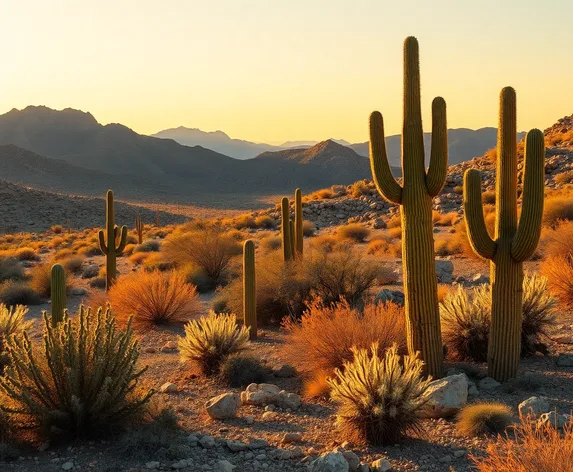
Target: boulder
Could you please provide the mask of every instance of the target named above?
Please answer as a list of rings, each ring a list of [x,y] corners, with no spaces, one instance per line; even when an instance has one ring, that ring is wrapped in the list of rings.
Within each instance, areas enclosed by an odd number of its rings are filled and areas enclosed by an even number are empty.
[[[221,420],[234,418],[237,416],[237,412],[241,404],[241,400],[238,394],[234,393],[225,393],[212,398],[205,403],[205,407],[208,413],[211,418]]]
[[[538,417],[542,414],[549,412],[551,407],[548,399],[544,397],[540,397],[532,396],[519,404],[518,408],[520,415],[525,417],[527,416]]]
[[[257,405],[261,405],[274,404],[276,401],[281,391],[279,387],[273,384],[268,384],[264,383],[260,384],[252,383],[241,394],[241,399],[244,404]]]
[[[343,454],[339,452],[330,452],[321,455],[317,459],[310,463],[308,471],[312,472],[349,472],[349,465]]]
[[[454,266],[452,260],[436,260],[435,263],[436,273],[439,283],[450,284],[453,282],[454,278],[453,279]]]
[[[427,417],[446,417],[454,415],[457,411],[467,403],[468,393],[468,382],[465,374],[458,374],[436,380],[430,383],[427,390],[428,402],[423,414]]]

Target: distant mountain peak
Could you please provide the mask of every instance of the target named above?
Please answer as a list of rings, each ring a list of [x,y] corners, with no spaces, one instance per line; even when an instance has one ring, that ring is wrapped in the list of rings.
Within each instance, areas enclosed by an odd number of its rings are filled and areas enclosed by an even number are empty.
[[[91,113],[68,107],[61,110],[53,109],[44,105],[29,105],[22,109],[13,108],[8,112],[0,116],[2,118],[14,119],[18,120],[22,118],[43,121],[59,122],[64,123],[69,123],[75,126],[100,126],[95,118]]]

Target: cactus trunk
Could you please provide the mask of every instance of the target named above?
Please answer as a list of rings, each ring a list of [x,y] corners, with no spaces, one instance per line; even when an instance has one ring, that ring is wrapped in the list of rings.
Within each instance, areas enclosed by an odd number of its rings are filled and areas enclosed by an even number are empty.
[[[446,108],[444,100],[439,97],[432,102],[432,144],[430,166],[426,172],[425,162],[420,97],[420,78],[418,44],[416,38],[408,37],[404,44],[404,116],[402,138],[402,157],[403,187],[394,179],[388,162],[385,145],[382,114],[373,112],[370,118],[370,153],[372,174],[379,192],[387,200],[401,205],[403,279],[404,283],[408,351],[412,354],[419,352],[424,363],[425,374],[440,378],[443,374],[443,355],[435,268],[432,211],[432,198],[439,194],[444,184],[447,170],[447,141]]]
[[[478,170],[469,169],[464,176],[464,204],[466,224],[471,245],[479,255],[491,261],[492,322],[488,347],[488,375],[500,382],[516,377],[520,359],[522,320],[523,262],[533,254],[539,240],[543,210],[544,172],[544,137],[540,130],[532,130],[527,134],[525,152],[525,173],[521,217],[518,222],[517,189],[516,99],[514,89],[507,87],[501,91],[497,151],[496,188],[496,226],[494,239],[487,233],[481,200],[481,178]]]
[[[294,221],[295,229],[295,245],[294,243],[295,248],[296,256],[302,260],[303,254],[303,222],[302,199],[302,193],[300,188],[295,190],[295,223]]]
[[[144,224],[142,220],[140,215],[135,216],[135,228],[137,233],[138,239],[138,244],[142,245],[143,241],[143,236]]]
[[[256,339],[257,335],[256,293],[255,251],[255,247],[252,240],[248,240],[244,242],[243,255],[243,302],[244,324],[249,330],[249,335],[251,340]]]
[[[116,257],[120,255],[125,247],[127,239],[127,227],[123,226],[119,229],[114,222],[114,209],[113,192],[109,189],[106,197],[106,231],[101,230],[98,232],[100,248],[103,254],[106,255],[106,291],[109,291],[117,275],[116,261]]]
[[[282,242],[283,258],[285,262],[290,261],[293,257],[292,251],[291,232],[291,224],[289,206],[289,201],[287,197],[283,197],[281,201],[281,230]]]
[[[54,327],[63,320],[64,312],[66,309],[67,300],[66,293],[66,280],[65,271],[62,265],[58,264],[54,264],[51,269],[50,280],[51,308],[51,312],[52,326]]]

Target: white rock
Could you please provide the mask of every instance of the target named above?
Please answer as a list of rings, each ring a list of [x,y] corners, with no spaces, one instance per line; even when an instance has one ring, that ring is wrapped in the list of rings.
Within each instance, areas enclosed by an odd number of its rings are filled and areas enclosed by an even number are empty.
[[[251,383],[241,394],[241,399],[244,404],[259,405],[265,405],[275,403],[281,391],[279,387],[273,384],[261,384]]]
[[[68,461],[61,465],[62,470],[67,471],[68,471],[74,468],[74,464],[72,461]]]
[[[286,433],[285,433],[281,441],[281,443],[285,444],[294,442],[298,442],[302,440],[302,436],[300,433],[294,432],[288,432]]]
[[[178,389],[176,385],[172,383],[168,382],[166,383],[164,383],[160,388],[160,392],[165,393],[174,393],[178,391]]]
[[[199,440],[199,444],[204,448],[211,448],[215,446],[215,440],[212,436],[206,435]]]
[[[538,422],[539,425],[543,425],[548,424],[559,429],[561,429],[568,423],[570,419],[570,415],[561,415],[554,411],[550,411],[552,412],[542,414],[539,419]]]
[[[237,417],[237,412],[241,404],[241,400],[238,394],[234,393],[225,393],[212,398],[205,403],[205,407],[208,413],[211,418],[221,420],[233,418]]]
[[[379,472],[386,472],[391,470],[392,466],[390,462],[386,459],[381,458],[376,460],[371,463],[371,467],[374,471]]]
[[[310,463],[309,468],[309,472],[349,472],[349,465],[342,453],[338,452],[330,452],[321,455],[317,459]]]
[[[533,417],[537,417],[544,413],[549,412],[551,407],[548,399],[544,397],[540,397],[532,396],[519,404],[518,408],[520,415],[525,417],[529,415]]]
[[[343,451],[342,453],[344,457],[348,463],[350,472],[357,472],[360,465],[360,459],[357,454],[356,454],[352,451]]]
[[[284,391],[280,391],[274,403],[279,407],[285,409],[297,410],[302,404],[301,398],[298,394],[294,393],[290,393],[283,390]]]
[[[426,394],[428,398],[427,406],[424,411],[424,416],[429,417],[446,417],[454,415],[457,411],[467,403],[468,393],[468,384],[466,374],[458,374],[434,381],[429,384]]]
[[[214,470],[216,472],[231,472],[237,467],[229,462],[230,461],[224,460],[220,460],[215,463]]]
[[[236,440],[227,440],[226,444],[229,449],[233,452],[238,452],[246,450],[248,447],[246,443]]]

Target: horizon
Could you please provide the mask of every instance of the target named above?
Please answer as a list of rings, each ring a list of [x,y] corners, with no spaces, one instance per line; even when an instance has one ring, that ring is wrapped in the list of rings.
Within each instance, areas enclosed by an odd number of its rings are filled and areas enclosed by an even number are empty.
[[[419,0],[407,8],[394,3],[365,0],[351,7],[341,0],[331,2],[327,10],[318,2],[292,1],[287,7],[256,0],[240,7],[230,0],[188,2],[174,1],[159,9],[155,0],[127,1],[118,6],[109,0],[88,6],[65,0],[49,5],[33,0],[25,5],[15,1],[4,2],[0,12],[11,20],[0,32],[4,44],[11,44],[3,56],[9,72],[0,76],[0,108],[8,110],[39,103],[54,109],[71,108],[88,111],[102,124],[120,123],[146,136],[179,125],[209,132],[220,130],[234,139],[279,145],[287,141],[322,141],[333,137],[357,144],[368,140],[368,116],[374,109],[383,112],[387,135],[401,134],[402,42],[407,35],[415,35],[420,43],[424,131],[431,130],[430,104],[434,96],[444,96],[448,106],[448,129],[497,127],[499,90],[509,84],[518,91],[518,130],[544,129],[573,112],[573,60],[573,31],[567,23],[573,15],[572,2],[556,0],[541,9],[531,0],[507,0],[502,6],[491,0],[476,5],[440,0],[430,6]],[[407,16],[412,7],[417,11],[415,18]],[[432,22],[423,21],[431,12]]]

